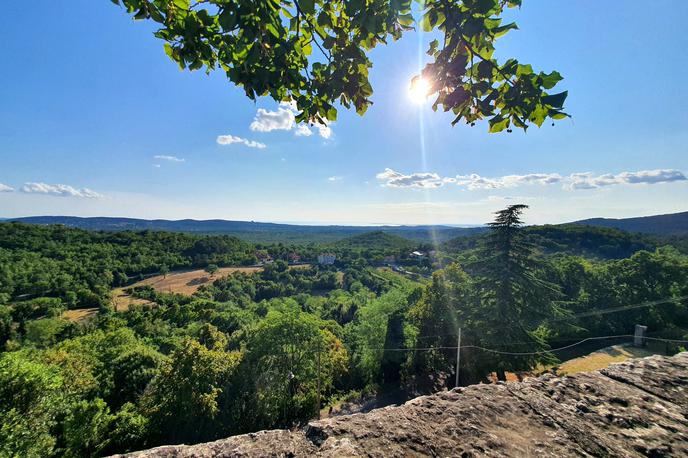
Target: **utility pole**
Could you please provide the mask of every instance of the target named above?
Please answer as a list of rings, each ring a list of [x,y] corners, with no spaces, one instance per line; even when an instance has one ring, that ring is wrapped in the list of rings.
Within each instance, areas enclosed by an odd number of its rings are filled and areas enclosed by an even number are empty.
[[[321,367],[320,342],[318,343],[317,360],[317,403],[318,419],[322,418],[321,417],[321,388],[320,375]]]
[[[635,327],[634,337],[634,341],[633,346],[636,347],[643,347],[646,345],[645,336],[647,330],[647,326],[636,324]]]
[[[459,328],[458,331],[457,345],[456,360],[456,370],[455,383],[455,387],[459,387],[459,381],[460,359],[461,337],[461,328]]]

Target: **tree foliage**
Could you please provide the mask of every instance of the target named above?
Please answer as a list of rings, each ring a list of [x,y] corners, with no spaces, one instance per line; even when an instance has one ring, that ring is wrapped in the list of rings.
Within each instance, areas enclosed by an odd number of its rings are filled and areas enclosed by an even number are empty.
[[[232,377],[242,357],[241,352],[228,352],[217,348],[209,349],[196,341],[190,339],[185,341],[179,349],[172,354],[170,360],[162,369],[159,376],[155,379],[143,399],[144,412],[150,417],[154,434],[165,442],[197,442],[211,437],[220,430],[221,407],[224,399],[231,395],[230,390]]]
[[[417,77],[426,80],[430,94],[437,94],[434,107],[455,113],[454,123],[461,121],[471,124],[482,119],[489,119],[490,132],[498,132],[513,126],[525,129],[531,124],[541,125],[547,118],[560,119],[568,116],[562,111],[567,92],[549,93],[563,77],[557,72],[537,72],[529,65],[512,58],[500,63],[493,57],[496,39],[517,28],[516,23],[503,23],[502,16],[506,8],[519,7],[522,0],[429,0],[419,3],[416,11],[411,0],[272,0],[261,2],[234,0],[111,0],[122,6],[137,19],[150,19],[160,27],[154,34],[165,42],[165,53],[183,69],[222,70],[231,82],[242,87],[248,97],[269,96],[279,102],[294,102],[300,113],[296,120],[324,123],[337,119],[337,103],[364,113],[372,103],[373,89],[369,81],[370,51],[380,44],[400,39],[405,32],[418,28],[426,32],[437,31],[441,38],[431,41],[427,54],[434,59]]]
[[[618,234],[567,228],[520,228],[520,214],[525,208],[517,206],[501,211],[491,231],[456,256],[467,262],[438,269],[429,277],[405,276],[385,267],[372,267],[379,256],[398,253],[397,240],[375,234],[357,239],[366,243],[337,246],[337,266],[289,266],[285,260],[295,253],[309,260],[324,247],[272,245],[260,247],[277,261],[254,273],[236,273],[207,283],[191,296],[160,292],[149,286],[133,291],[149,302],[118,311],[102,308],[90,322],[72,324],[60,318],[67,302],[83,288],[101,289],[115,279],[113,274],[101,284],[102,273],[156,269],[174,258],[186,263],[213,258],[242,260],[254,255],[255,247],[225,236],[202,237],[160,233],[93,233],[61,227],[42,228],[0,223],[0,257],[19,260],[19,265],[0,265],[10,283],[1,283],[0,304],[0,456],[90,456],[115,454],[169,443],[206,441],[257,430],[300,425],[315,417],[319,408],[368,393],[413,395],[454,386],[457,328],[463,329],[460,384],[487,381],[491,372],[528,370],[543,357],[496,354],[483,348],[513,352],[543,351],[548,362],[547,350],[560,341],[631,332],[635,323],[647,324],[655,335],[682,340],[688,333],[688,258],[670,246],[655,248]],[[75,276],[53,297],[26,297],[15,293],[35,281],[56,284],[66,271]],[[646,246],[626,258],[606,260],[593,245],[608,244],[616,256]],[[648,306],[624,308],[650,300]],[[607,313],[611,306],[622,312]]]

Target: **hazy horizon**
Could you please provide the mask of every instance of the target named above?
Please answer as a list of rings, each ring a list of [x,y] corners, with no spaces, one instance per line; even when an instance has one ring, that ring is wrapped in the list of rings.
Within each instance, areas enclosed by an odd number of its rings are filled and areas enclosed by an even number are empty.
[[[112,216],[108,215],[81,215],[33,214],[35,215],[11,216],[0,216],[0,221],[25,218],[46,217],[106,218],[131,219],[150,221],[160,220],[165,221],[181,221],[185,220],[200,221],[213,221],[246,222],[265,224],[277,224],[301,226],[348,226],[353,227],[416,226],[439,226],[459,228],[472,228],[485,226],[489,220],[489,215],[485,222],[479,223],[470,223],[412,224],[381,222],[372,222],[352,223],[344,221],[335,222],[323,221],[268,220],[251,220],[228,218],[168,218],[136,217],[117,215]],[[596,218],[611,219],[624,219],[597,215],[592,215],[587,217],[572,220],[532,223],[526,218],[526,225],[551,224],[561,224]],[[639,214],[627,218],[657,216],[669,214],[688,212],[687,210],[668,213],[661,213]]]

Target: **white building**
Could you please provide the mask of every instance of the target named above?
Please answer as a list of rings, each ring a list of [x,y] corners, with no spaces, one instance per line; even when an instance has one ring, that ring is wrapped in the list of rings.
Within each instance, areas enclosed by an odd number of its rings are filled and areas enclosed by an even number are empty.
[[[330,253],[322,253],[318,255],[317,260],[318,258],[318,263],[322,265],[331,265],[335,263],[336,257],[334,254]]]

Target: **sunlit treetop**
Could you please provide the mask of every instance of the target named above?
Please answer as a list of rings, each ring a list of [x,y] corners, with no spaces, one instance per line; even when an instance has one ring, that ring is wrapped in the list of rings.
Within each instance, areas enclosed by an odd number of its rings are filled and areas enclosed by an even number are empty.
[[[367,54],[377,45],[401,38],[404,32],[420,27],[424,32],[439,31],[443,40],[433,40],[427,52],[433,59],[416,78],[422,78],[422,86],[435,100],[433,106],[456,114],[453,124],[462,121],[472,125],[479,120],[488,119],[491,132],[498,132],[515,126],[525,129],[531,124],[541,125],[547,118],[560,119],[568,117],[562,110],[567,92],[549,93],[562,78],[558,72],[535,72],[530,65],[519,63],[514,57],[501,63],[493,58],[495,40],[517,27],[514,23],[504,24],[500,17],[506,8],[519,7],[522,0],[429,0],[419,3],[421,14],[417,19],[412,13],[412,0],[110,0],[122,6],[137,19],[150,19],[161,25],[154,35],[166,41],[165,52],[183,69],[223,70],[231,82],[242,87],[248,97],[269,96],[278,102],[294,100],[300,112],[296,120],[323,123],[337,118],[336,103],[363,114],[372,103],[373,89],[369,81],[369,69],[373,66]]]

